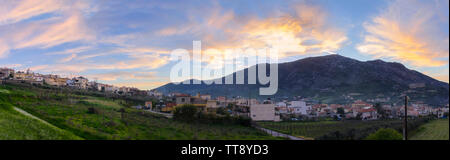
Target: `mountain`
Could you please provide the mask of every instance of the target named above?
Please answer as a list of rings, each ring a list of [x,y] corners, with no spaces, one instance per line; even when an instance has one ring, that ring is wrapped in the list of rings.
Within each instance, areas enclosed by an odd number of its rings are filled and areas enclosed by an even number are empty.
[[[434,106],[448,104],[449,90],[449,84],[434,79],[414,70],[410,70],[400,63],[377,60],[364,62],[338,55],[329,55],[325,56],[306,58],[291,62],[278,64],[279,83],[278,92],[272,96],[258,96],[260,84],[248,85],[250,84],[234,85],[213,84],[211,85],[203,84],[190,84],[192,85],[170,83],[155,89],[158,91],[165,93],[177,92],[191,94],[201,93],[216,96],[241,96],[261,99],[269,97],[279,99],[288,99],[294,96],[299,96],[323,103],[338,103],[342,104],[352,102],[358,99],[374,102],[396,103],[400,104],[403,95],[408,95],[413,103],[423,102]],[[237,72],[244,72],[246,83],[248,68]],[[258,70],[257,66],[250,67]],[[222,80],[224,83],[224,76]]]

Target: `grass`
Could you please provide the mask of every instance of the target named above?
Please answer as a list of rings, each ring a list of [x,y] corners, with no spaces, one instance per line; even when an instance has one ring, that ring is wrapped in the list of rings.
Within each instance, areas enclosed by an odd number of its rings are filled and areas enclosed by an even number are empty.
[[[72,139],[77,140],[81,138],[71,133],[58,128],[52,125],[47,124],[38,120],[25,115],[13,109],[12,106],[0,103],[0,140],[33,140],[37,139],[48,140],[57,140]]]
[[[363,139],[369,134],[375,132],[379,128],[390,128],[394,126],[401,126],[402,122],[398,120],[386,120],[382,121],[329,121],[307,122],[259,122],[257,123],[265,128],[270,129],[295,136],[310,139]]]
[[[57,127],[84,139],[104,139],[155,140],[189,140],[193,139],[206,140],[210,139],[219,140],[251,140],[280,139],[267,134],[254,128],[237,125],[226,125],[195,123],[188,123],[176,121],[162,116],[143,111],[130,108],[127,104],[132,103],[120,98],[109,98],[76,93],[66,90],[55,90],[39,87],[27,86],[23,84],[7,84],[9,85],[0,86],[0,90],[8,90],[9,93],[0,92],[0,103],[7,104],[21,109]],[[15,130],[13,126],[9,125],[2,128],[11,135],[15,134],[14,130],[26,134],[37,132],[36,130],[24,130],[25,126]],[[56,139],[76,139],[76,137],[53,137]],[[88,113],[88,108],[95,108],[96,113]],[[12,138],[8,137],[3,139],[21,139],[21,137]],[[28,139],[43,139],[39,137],[31,137]],[[125,109],[125,112],[120,112],[121,109]],[[2,111],[3,114],[7,112]]]
[[[440,120],[435,120],[421,126],[415,131],[414,130],[413,134],[410,139],[413,140],[449,140],[449,119],[438,119]]]

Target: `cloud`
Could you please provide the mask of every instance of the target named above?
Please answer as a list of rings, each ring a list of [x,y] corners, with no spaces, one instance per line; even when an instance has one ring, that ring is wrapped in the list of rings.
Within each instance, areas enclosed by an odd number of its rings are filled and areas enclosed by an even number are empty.
[[[27,0],[19,1],[1,0],[0,3],[3,7],[0,11],[0,25],[2,25],[14,23],[42,14],[55,12],[60,10],[64,7],[63,2],[64,1],[56,0]]]
[[[85,71],[96,70],[115,70],[138,69],[142,69],[149,70],[158,68],[168,63],[169,61],[169,57],[165,55],[154,54],[134,53],[130,53],[127,60],[122,60],[114,62],[87,61],[74,63],[70,64],[63,64],[61,63],[57,64],[41,65],[32,67],[31,69],[37,71],[47,72],[49,73],[78,74]]]
[[[0,39],[0,58],[5,58],[9,53],[9,46],[7,45]]]
[[[50,25],[45,26],[45,28],[38,28],[39,33],[35,36],[28,36],[28,38],[22,40],[14,46],[17,48],[35,47],[46,48],[52,47],[57,45],[69,42],[82,41],[86,41],[93,40],[94,38],[93,34],[84,26],[82,18],[80,14],[76,13],[67,18]],[[35,34],[37,33],[32,33]]]
[[[366,33],[364,36],[364,42],[358,45],[357,48],[360,52],[371,55],[377,58],[390,58],[419,67],[436,67],[448,64],[448,56],[449,52],[448,43],[448,33],[444,32],[449,28],[441,28],[439,24],[442,23],[437,11],[436,5],[427,3],[427,4],[417,1],[407,1],[399,0],[390,4],[390,6],[379,15],[373,18],[370,22],[366,22],[364,26]],[[448,25],[448,16],[446,22]]]
[[[88,78],[101,80],[104,81],[114,81],[119,79],[128,80],[147,80],[152,79],[156,77],[154,72],[142,72],[134,71],[136,72],[124,71],[116,71],[114,72],[108,72],[104,73],[94,74],[87,75]]]
[[[95,39],[95,33],[88,28],[84,21],[84,15],[91,12],[93,9],[86,1],[44,0],[25,0],[23,1],[9,1],[0,3],[6,8],[0,11],[0,38],[0,58],[5,57],[11,50],[27,48],[37,48],[44,49],[70,42],[86,42]]]
[[[164,85],[168,83],[168,81],[156,81],[140,82],[136,82],[129,81],[125,82],[118,82],[112,83],[113,85],[120,86],[125,86],[134,87],[142,89],[153,89],[160,86]]]
[[[280,58],[309,54],[319,54],[325,51],[338,51],[347,40],[346,33],[328,23],[328,16],[325,10],[318,6],[302,3],[292,4],[294,12],[285,12],[279,11],[267,17],[251,16],[242,16],[236,15],[233,11],[225,10],[218,6],[212,7],[212,9],[203,11],[209,13],[202,17],[194,19],[185,24],[177,24],[179,27],[170,26],[157,31],[155,35],[171,36],[190,35],[195,37],[199,36],[205,46],[223,51],[227,49],[242,48],[246,48],[250,47],[255,49],[267,47],[276,47],[280,49]]]
[[[60,60],[59,62],[62,63],[68,62],[77,57],[77,54],[74,53],[72,54],[67,57]]]

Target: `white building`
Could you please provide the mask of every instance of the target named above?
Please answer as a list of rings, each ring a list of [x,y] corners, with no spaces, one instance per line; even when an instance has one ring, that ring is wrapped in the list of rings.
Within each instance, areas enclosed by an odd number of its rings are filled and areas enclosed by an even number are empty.
[[[255,104],[250,106],[250,116],[253,121],[280,121],[280,119],[279,115],[275,115],[275,104]]]
[[[312,107],[311,106],[307,106],[306,103],[307,102],[301,101],[292,101],[290,106],[288,107],[292,108],[293,112],[293,113],[298,114],[307,115],[312,109]]]

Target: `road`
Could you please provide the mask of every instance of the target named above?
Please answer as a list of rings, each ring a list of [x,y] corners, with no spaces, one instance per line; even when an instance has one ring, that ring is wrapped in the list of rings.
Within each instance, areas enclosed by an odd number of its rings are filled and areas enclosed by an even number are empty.
[[[304,140],[304,139],[297,137],[281,133],[268,129],[260,127],[255,126],[255,128],[256,128],[265,132],[272,135],[272,136],[279,137],[283,137],[287,138],[291,140]]]
[[[173,114],[167,113],[163,113],[150,110],[144,110],[146,111],[157,114],[162,115],[168,118],[173,118]]]

